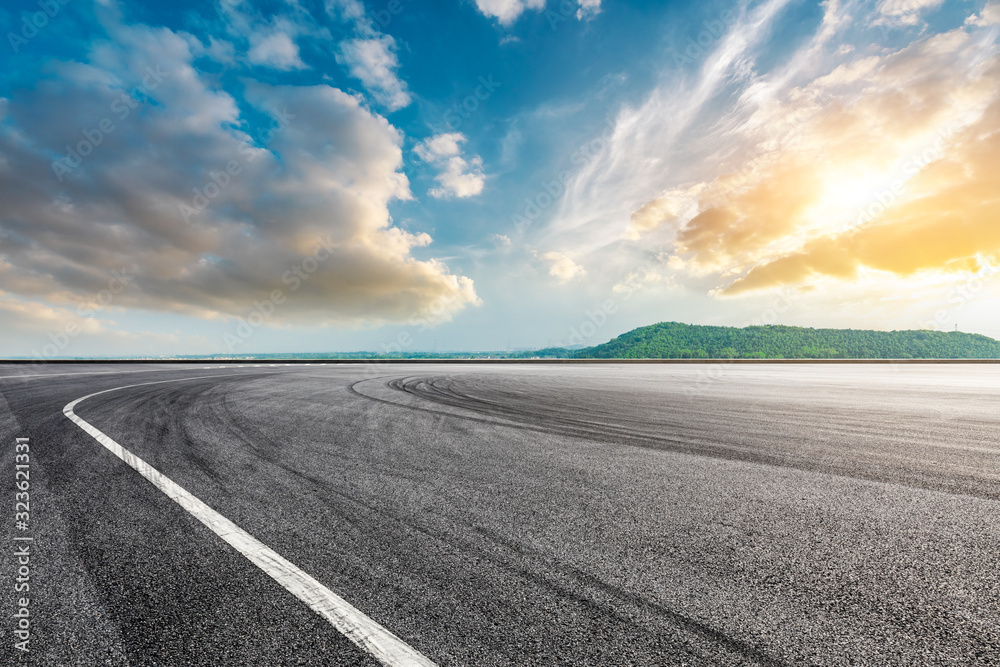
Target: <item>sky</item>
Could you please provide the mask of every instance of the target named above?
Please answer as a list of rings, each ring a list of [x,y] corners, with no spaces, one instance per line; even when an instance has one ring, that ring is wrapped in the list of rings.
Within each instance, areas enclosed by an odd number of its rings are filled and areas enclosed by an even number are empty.
[[[15,0],[0,7],[0,318],[0,356],[58,357],[354,351],[397,352],[495,350],[601,343],[634,328],[666,320],[717,325],[783,324],[810,327],[959,330],[1000,336],[1000,56],[1000,3],[958,0],[690,2],[602,0],[319,0],[121,3],[114,0]]]

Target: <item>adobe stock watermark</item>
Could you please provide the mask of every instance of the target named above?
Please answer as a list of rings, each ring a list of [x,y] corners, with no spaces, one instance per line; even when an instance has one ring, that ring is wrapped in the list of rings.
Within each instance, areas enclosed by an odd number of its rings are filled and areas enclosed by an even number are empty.
[[[567,346],[583,344],[587,341],[593,340],[595,335],[606,325],[611,317],[618,312],[623,303],[629,301],[636,292],[653,277],[658,275],[655,269],[657,262],[651,259],[645,262],[628,274],[624,281],[615,285],[613,290],[617,296],[606,298],[597,308],[585,310],[585,319],[579,325],[570,327]]]
[[[742,327],[755,326],[761,326],[774,325],[779,323],[779,316],[794,308],[801,300],[801,294],[797,291],[790,291],[783,287],[781,287],[765,308],[760,313],[744,323]]]
[[[285,288],[273,290],[262,299],[256,300],[246,317],[236,317],[237,323],[233,333],[224,333],[223,340],[230,353],[234,353],[237,347],[250,339],[258,329],[271,319],[279,307],[285,303],[288,297]],[[313,254],[305,257],[294,266],[283,273],[281,277],[282,283],[287,286],[287,291],[293,293],[299,290],[302,286],[332,255],[335,245],[333,240],[329,235],[317,240],[317,247]]]
[[[446,294],[438,297],[431,303],[424,315],[414,315],[408,322],[409,327],[415,327],[417,334],[423,333],[433,325],[435,321],[448,311],[455,304],[461,301],[460,297],[455,294]],[[410,329],[399,332],[391,341],[380,343],[375,354],[386,357],[401,356],[416,343]],[[381,365],[378,361],[369,359],[364,363],[364,373],[367,379],[374,377],[381,372]]]
[[[565,193],[567,186],[573,175],[569,170],[563,170],[552,180],[543,180],[538,191],[534,194],[525,198],[519,211],[511,215],[510,221],[516,231],[522,232],[530,226]],[[614,131],[616,123],[613,118],[608,117],[605,122],[604,131],[601,135],[579,146],[570,156],[570,163],[577,168],[583,168],[606,150]]]
[[[546,9],[545,13],[545,17],[553,31],[557,29],[559,25],[575,17],[580,10],[580,4],[575,0],[562,0],[555,9]]]
[[[98,292],[87,302],[77,307],[75,312],[78,317],[87,319],[96,318],[99,311],[112,305],[117,296],[121,294],[134,282],[135,278],[125,267],[119,270],[112,271],[106,287]],[[40,350],[32,349],[32,357],[38,362],[42,362],[62,356],[73,340],[82,333],[82,329],[73,321],[67,323],[60,329],[49,331],[47,335],[48,341]]]
[[[32,614],[30,588],[32,569],[32,550],[30,494],[31,481],[30,476],[31,458],[30,439],[26,437],[15,438],[14,511],[14,527],[18,531],[12,539],[13,544],[12,553],[15,563],[14,580],[12,588],[15,594],[14,633],[14,649],[24,653],[30,652]]]
[[[404,6],[402,0],[389,0],[382,9],[367,11],[364,17],[368,19],[370,25],[377,25],[379,29],[384,31],[392,22],[395,17],[402,13]]]
[[[899,177],[891,182],[888,188],[880,192],[873,192],[871,196],[871,203],[858,209],[855,226],[869,223],[876,219],[890,209],[898,200],[908,180],[916,175],[927,165],[944,157],[946,143],[954,133],[954,129],[950,127],[937,130],[937,136],[933,145],[903,161],[897,169]]]
[[[737,20],[737,14],[731,10],[727,9],[721,12],[717,18],[703,21],[702,25],[703,29],[694,37],[688,36],[684,50],[680,52],[671,49],[671,56],[675,65],[680,66],[693,64],[704,56],[707,49],[715,42],[720,39]]]
[[[67,5],[70,0],[40,0],[37,4],[40,10],[27,15],[23,14],[19,33],[7,32],[7,38],[13,52],[18,55],[21,48],[36,36],[61,12],[63,6]]]
[[[573,19],[584,20],[591,18],[600,12],[600,3],[589,3],[582,0],[561,0],[555,9],[546,8],[545,17],[551,28],[554,32],[561,24]]]
[[[246,164],[254,162],[261,153],[253,147],[245,143],[239,146],[238,151],[242,158],[229,160],[221,169],[209,171],[208,178],[202,186],[192,188],[193,194],[189,204],[182,203],[178,204],[178,210],[185,223],[190,224],[192,219],[206,209],[232,183],[235,178],[243,173]],[[262,144],[267,145],[276,136],[288,126],[295,117],[283,108],[281,112],[273,113],[272,118],[276,124],[263,132],[260,138]]]
[[[409,327],[415,328],[417,334],[423,333],[432,327],[434,323],[452,307],[462,300],[456,294],[445,294],[434,299],[423,315],[414,315],[407,323]],[[400,355],[415,342],[409,330],[400,332],[391,342],[384,342],[380,344],[378,354],[390,356],[395,355]]]
[[[953,322],[958,312],[963,309],[966,305],[976,299],[984,288],[988,279],[993,277],[1000,272],[1000,268],[990,266],[965,283],[953,289],[947,297],[947,303],[952,304],[951,308],[943,308],[936,311],[932,317],[919,323],[922,329],[935,330],[943,330],[943,326]]]
[[[458,130],[466,120],[479,110],[482,104],[489,100],[492,96],[503,84],[495,80],[493,74],[478,77],[478,83],[471,93],[458,102],[450,106],[444,113],[442,117],[443,125],[428,124],[433,133],[440,134]]]
[[[743,323],[741,327],[756,326],[765,326],[777,324],[779,320],[779,316],[791,310],[801,301],[802,295],[797,291],[790,291],[782,287],[760,313]],[[716,383],[725,379],[727,373],[733,369],[731,364],[715,362],[700,368],[695,378],[684,387],[685,396],[693,397],[706,391]],[[724,358],[736,358],[734,354]]]
[[[133,110],[148,99],[150,92],[156,89],[169,74],[162,71],[158,65],[154,67],[146,67],[145,72],[140,85],[114,99],[109,108],[114,117],[106,116],[96,123],[94,127],[82,130],[82,139],[74,145],[67,145],[65,155],[52,161],[51,167],[58,180],[62,182],[66,176],[74,172],[95,149],[101,145],[108,136],[114,133],[117,127],[116,123],[125,121]]]

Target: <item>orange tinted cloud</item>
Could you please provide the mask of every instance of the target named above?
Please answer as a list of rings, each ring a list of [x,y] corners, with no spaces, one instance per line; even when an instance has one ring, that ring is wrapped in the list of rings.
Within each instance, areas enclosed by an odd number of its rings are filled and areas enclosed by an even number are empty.
[[[984,116],[984,121],[965,131],[963,149],[939,170],[963,175],[930,194],[888,209],[878,220],[841,235],[812,240],[800,250],[755,266],[743,277],[726,287],[721,293],[731,295],[788,284],[806,284],[818,275],[850,279],[861,266],[906,277],[922,271],[978,271],[983,262],[992,264],[1000,263],[1000,174],[997,170],[997,157],[1000,153],[1000,126],[994,125],[992,116],[1000,111],[1000,104],[995,104],[993,112]]]
[[[1000,88],[1000,59],[996,56],[995,35],[967,28],[925,38],[897,51],[874,56],[861,55],[808,82],[761,101],[735,134],[747,147],[743,163],[729,164],[713,181],[684,186],[646,204],[634,214],[630,233],[637,235],[673,230],[675,255],[696,274],[716,273],[722,283],[717,293],[731,296],[785,285],[807,289],[821,277],[851,281],[877,270],[903,278],[924,272],[949,273],[977,270],[985,264],[1000,263]],[[648,214],[668,210],[677,214],[657,221]]]

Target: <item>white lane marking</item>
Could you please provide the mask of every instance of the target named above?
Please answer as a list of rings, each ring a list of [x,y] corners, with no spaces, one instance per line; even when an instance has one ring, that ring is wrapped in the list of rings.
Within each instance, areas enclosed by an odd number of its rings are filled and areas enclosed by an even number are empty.
[[[63,414],[115,455],[139,473],[156,487],[335,627],[341,633],[384,665],[391,667],[436,667],[433,662],[289,561],[217,512],[203,502],[105,434],[75,414],[74,408],[82,402],[100,394],[142,386],[219,376],[207,376],[143,383],[96,392],[78,399],[65,406]]]

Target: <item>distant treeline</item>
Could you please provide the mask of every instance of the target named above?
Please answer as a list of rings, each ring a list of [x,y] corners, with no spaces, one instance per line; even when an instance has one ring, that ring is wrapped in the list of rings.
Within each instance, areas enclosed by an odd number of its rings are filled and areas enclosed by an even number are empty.
[[[838,359],[1000,359],[1000,342],[978,334],[921,330],[885,331],[843,329],[817,329],[775,325],[769,326],[752,326],[744,328],[690,325],[676,322],[665,322],[635,329],[606,343],[574,352],[565,349],[560,356],[571,358],[641,358]],[[557,356],[555,349],[536,351],[533,356]]]
[[[601,345],[577,349],[558,347],[524,351],[441,352],[403,351],[381,353],[368,351],[350,352],[232,355],[216,355],[215,359],[273,361],[284,359],[312,360],[335,359],[367,360],[418,359],[528,359],[536,358],[623,359],[731,359],[1000,359],[1000,341],[976,334],[922,330],[884,331],[844,329],[818,329],[773,325],[742,328],[692,325],[674,322],[665,322],[635,329]],[[205,357],[189,357],[200,360]]]

